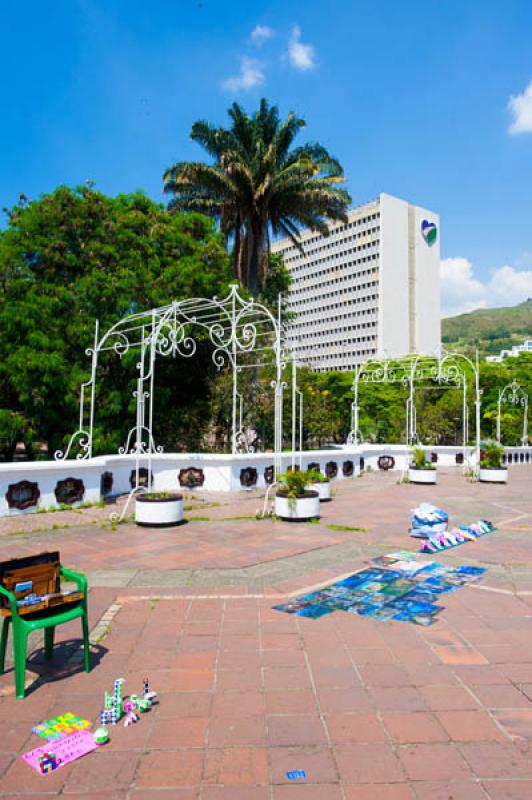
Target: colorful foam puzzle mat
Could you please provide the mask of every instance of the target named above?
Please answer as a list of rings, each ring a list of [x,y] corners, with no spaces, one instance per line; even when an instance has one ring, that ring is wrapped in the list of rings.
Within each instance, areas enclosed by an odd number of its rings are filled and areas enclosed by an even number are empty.
[[[430,561],[420,560],[417,554],[402,551],[372,559],[373,566],[361,570],[341,580],[326,586],[317,591],[296,597],[284,603],[272,607],[276,610],[312,619],[316,619],[338,610],[370,617],[379,620],[395,620],[425,626],[434,624],[436,617],[444,608],[436,603],[442,595],[455,591],[462,586],[478,579],[486,570],[480,567],[466,566],[447,568]]]
[[[43,722],[33,727],[32,732],[52,742],[60,741],[71,734],[91,727],[91,722],[77,716],[70,712],[66,713]]]

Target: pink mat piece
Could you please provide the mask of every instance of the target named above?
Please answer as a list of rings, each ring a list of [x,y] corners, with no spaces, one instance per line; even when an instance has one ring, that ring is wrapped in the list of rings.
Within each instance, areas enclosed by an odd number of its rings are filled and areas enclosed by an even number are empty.
[[[59,768],[85,755],[98,747],[91,733],[87,730],[83,730],[72,734],[56,742],[51,742],[46,746],[39,747],[27,752],[20,757],[24,760],[40,774],[38,760],[40,755],[53,752],[57,759]]]

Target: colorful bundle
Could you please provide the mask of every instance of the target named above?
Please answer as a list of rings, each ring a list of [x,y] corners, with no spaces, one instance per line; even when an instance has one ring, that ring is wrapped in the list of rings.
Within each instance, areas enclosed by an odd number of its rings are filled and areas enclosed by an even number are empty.
[[[428,503],[422,503],[412,511],[410,536],[417,538],[429,538],[436,534],[442,534],[447,530],[448,524],[448,514],[443,510]]]
[[[481,520],[468,526],[461,526],[452,529],[452,531],[431,536],[421,544],[420,552],[429,553],[433,553],[455,547],[467,541],[473,541],[482,536],[495,530],[495,526],[489,520]]]

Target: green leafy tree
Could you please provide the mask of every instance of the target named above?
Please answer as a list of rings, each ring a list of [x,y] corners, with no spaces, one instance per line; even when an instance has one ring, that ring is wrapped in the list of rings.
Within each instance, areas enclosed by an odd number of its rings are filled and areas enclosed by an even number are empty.
[[[198,121],[192,127],[191,138],[203,147],[213,161],[212,165],[201,162],[176,162],[164,172],[164,192],[174,195],[168,207],[175,210],[192,210],[205,213],[217,219],[226,242],[232,241],[234,276],[256,296],[264,284],[269,264],[271,234],[288,236],[299,246],[298,232],[301,226],[327,234],[327,220],[346,220],[346,210],[351,197],[337,185],[345,180],[341,164],[321,145],[315,142],[292,148],[296,135],[305,127],[305,121],[292,112],[282,121],[277,107],[262,99],[256,112],[250,116],[235,102],[228,111],[231,123],[229,128],[217,127],[205,121]]]
[[[102,332],[128,313],[159,306],[180,298],[225,294],[230,278],[230,264],[212,219],[196,213],[172,215],[141,193],[108,197],[87,187],[74,189],[62,187],[32,203],[24,200],[8,211],[8,226],[0,235],[0,333],[3,355],[0,365],[0,395],[4,408],[19,416],[22,428],[31,431],[31,438],[48,443],[50,452],[64,444],[66,434],[76,429],[80,383],[88,378],[90,362],[84,351],[93,343],[95,319],[99,319]],[[214,370],[208,344],[200,341],[195,359],[158,359],[156,373],[155,427],[159,438],[170,446],[178,447],[200,437],[201,420],[207,421],[209,377]],[[97,408],[95,437],[96,451],[109,450],[122,442],[134,418],[134,402],[132,398],[138,354],[131,351],[120,360],[116,354],[102,355],[98,375]]]

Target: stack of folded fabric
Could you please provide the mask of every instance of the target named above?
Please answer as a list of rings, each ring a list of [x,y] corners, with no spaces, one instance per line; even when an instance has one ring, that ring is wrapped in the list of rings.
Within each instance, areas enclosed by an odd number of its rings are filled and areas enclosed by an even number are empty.
[[[421,545],[420,552],[429,552],[433,553],[439,550],[443,550],[460,545],[467,541],[473,541],[482,536],[495,530],[493,523],[487,520],[481,520],[468,526],[461,526],[454,528],[449,532],[435,534],[427,538]]]
[[[448,525],[448,514],[443,510],[428,503],[422,503],[412,511],[410,536],[417,538],[428,539],[433,536],[446,533]]]

